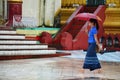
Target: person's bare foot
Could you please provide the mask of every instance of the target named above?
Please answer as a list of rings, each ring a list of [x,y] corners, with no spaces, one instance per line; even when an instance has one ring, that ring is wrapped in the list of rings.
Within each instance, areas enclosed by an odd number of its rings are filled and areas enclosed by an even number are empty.
[[[98,73],[102,73],[102,69],[98,69]]]
[[[86,71],[83,69],[81,69],[80,72],[83,73]]]
[[[98,69],[94,71],[94,73],[98,73],[98,74],[102,73],[102,69]]]

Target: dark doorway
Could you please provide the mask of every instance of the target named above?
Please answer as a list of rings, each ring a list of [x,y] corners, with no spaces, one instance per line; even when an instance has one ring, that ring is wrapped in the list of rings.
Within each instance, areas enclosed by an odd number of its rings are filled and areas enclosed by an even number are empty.
[[[105,5],[106,1],[107,0],[87,0],[87,6],[94,6]]]

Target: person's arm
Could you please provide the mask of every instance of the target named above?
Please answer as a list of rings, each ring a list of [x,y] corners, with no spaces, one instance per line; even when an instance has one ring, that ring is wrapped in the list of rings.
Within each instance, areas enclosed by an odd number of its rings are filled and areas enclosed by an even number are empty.
[[[99,45],[100,44],[98,40],[97,34],[94,34],[94,37],[97,45]]]
[[[85,31],[88,35],[88,30],[86,26]]]
[[[98,40],[97,34],[94,34],[94,37],[97,45],[99,49],[100,50],[101,50],[101,46]]]

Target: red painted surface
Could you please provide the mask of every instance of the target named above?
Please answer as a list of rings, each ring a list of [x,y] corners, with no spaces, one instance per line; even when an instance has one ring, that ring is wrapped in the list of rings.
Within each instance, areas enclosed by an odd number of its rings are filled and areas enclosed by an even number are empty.
[[[66,23],[57,34],[54,39],[54,44],[59,44],[61,37],[61,33],[68,31],[68,29],[70,29],[71,24],[72,26],[72,21],[75,16],[79,13],[83,12],[84,8],[84,6],[80,6],[70,17],[66,22]]]
[[[103,42],[103,47],[107,49],[107,51],[112,50],[120,50],[120,46],[116,47],[114,47],[115,42],[114,44],[115,37],[117,37],[119,41],[119,46],[120,44],[120,34],[105,34],[103,26],[103,24],[105,20],[105,11],[106,7],[104,6],[98,6],[97,8],[93,7],[94,8],[90,7],[87,7],[89,8],[82,6],[77,9],[79,10],[76,10],[68,20],[61,30],[57,33],[56,37],[52,39],[52,45],[56,45],[55,46],[57,49],[57,46],[61,46],[62,47],[58,47],[58,48],[66,50],[78,50],[80,49],[87,50],[88,44],[88,35],[85,31],[86,27],[89,29],[90,29],[88,25],[88,22],[86,21],[82,21],[75,18],[74,17],[78,14],[84,12],[91,12],[96,15],[100,17],[99,18],[102,20],[97,22],[100,24],[99,25],[98,36],[98,38],[104,37],[106,39]],[[110,38],[111,36],[112,42],[111,46],[107,46],[109,36]]]
[[[61,36],[61,40],[60,43],[63,49],[68,50],[72,50],[72,40],[73,38],[71,34],[67,32],[63,32]]]
[[[61,49],[74,50],[82,49],[86,50],[88,46],[88,42],[87,39],[88,41],[88,36],[85,32],[85,28],[89,26],[88,25],[87,21],[81,21],[73,18],[78,14],[84,12],[91,12],[98,16],[102,19],[102,23],[101,21],[97,22],[99,23],[99,27],[100,27],[98,32],[98,36],[101,37],[103,35],[104,31],[103,26],[102,26],[105,19],[105,11],[106,7],[105,6],[93,7],[80,6],[72,15],[68,20],[61,30],[57,33],[56,37],[53,39],[52,43],[58,46],[58,45],[61,46]],[[64,37],[63,35],[64,33]]]
[[[88,23],[86,22],[82,27],[80,31],[79,33],[78,31],[78,33],[74,39],[76,41],[73,41],[73,49],[82,49],[87,50],[88,44],[88,36],[85,32],[86,27],[88,27]],[[93,13],[98,16],[102,19],[103,22],[99,21],[99,26],[98,37],[101,37],[103,35],[104,31],[103,27],[103,23],[105,19],[106,18],[101,18],[103,17],[105,17],[105,12],[104,14],[105,10],[105,6],[100,6],[96,9],[95,10]],[[101,14],[99,14],[100,12]],[[92,10],[93,10],[93,9],[92,8]],[[101,12],[102,12],[103,13],[101,13]],[[102,15],[102,16],[101,17],[101,15]],[[77,46],[77,44],[78,44],[78,45]]]
[[[13,16],[16,15],[22,15],[22,2],[19,2],[15,1],[17,2],[12,1],[8,1],[8,19],[7,26],[12,26],[13,22]]]
[[[28,40],[35,40],[40,41],[41,39],[41,37],[39,36],[25,36],[25,39]]]
[[[43,43],[52,44],[52,38],[51,34],[50,34],[47,32],[42,32],[40,38],[40,42]]]
[[[94,19],[96,19],[98,21],[102,21],[99,17],[92,13],[88,13],[84,12],[86,13],[81,13],[75,16],[76,19],[79,20],[89,21],[91,18]]]

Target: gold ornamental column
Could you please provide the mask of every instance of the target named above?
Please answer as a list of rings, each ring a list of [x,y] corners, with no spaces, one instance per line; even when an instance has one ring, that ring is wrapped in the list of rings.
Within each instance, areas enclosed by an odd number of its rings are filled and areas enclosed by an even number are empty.
[[[8,0],[8,21],[7,26],[12,26],[13,24],[13,16],[16,15],[22,15],[22,0]]]

